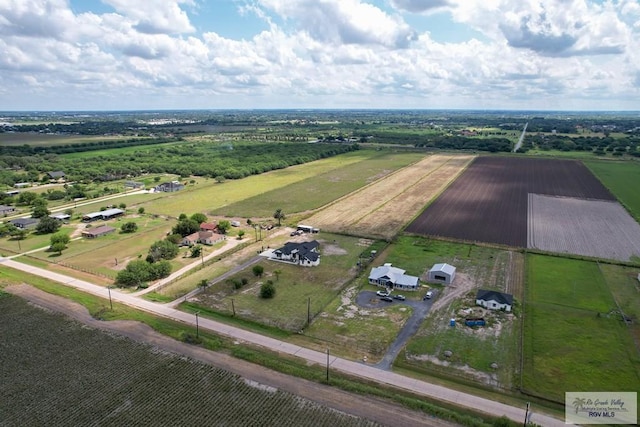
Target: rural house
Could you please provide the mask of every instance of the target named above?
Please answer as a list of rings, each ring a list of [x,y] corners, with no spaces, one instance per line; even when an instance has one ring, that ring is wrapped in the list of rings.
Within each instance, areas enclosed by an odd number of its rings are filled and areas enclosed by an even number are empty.
[[[6,205],[0,205],[0,214],[1,216],[5,216],[9,214],[9,213],[13,213],[15,210],[16,209],[12,206]]]
[[[320,262],[320,254],[318,253],[319,243],[316,239],[312,241],[299,243],[293,242],[287,242],[283,247],[278,249],[273,252],[275,259],[290,262],[304,266],[317,266]]]
[[[451,284],[455,277],[456,269],[454,266],[444,263],[439,263],[434,265],[427,273],[427,281],[432,283]]]
[[[47,172],[47,176],[48,176],[50,180],[64,180],[66,176],[64,172],[60,171],[53,171],[51,172]]]
[[[8,221],[16,227],[22,229],[30,229],[36,227],[39,221],[37,219],[31,218],[20,218]]]
[[[405,274],[405,270],[395,267],[393,267],[391,263],[386,263],[382,266],[376,267],[372,269],[368,279],[370,284],[391,288],[406,290],[417,290],[419,285],[419,278],[417,277]]]
[[[511,313],[513,302],[513,295],[491,290],[486,290],[480,289],[477,293],[476,300],[476,304],[488,309],[499,310],[504,310]]]
[[[184,189],[184,185],[182,184],[178,181],[170,181],[172,182],[168,182],[162,183],[155,187],[155,191],[160,192],[175,192]]]
[[[141,182],[133,181],[125,181],[124,186],[126,188],[141,189],[139,188],[143,189],[145,188],[145,184]]]
[[[207,223],[205,222],[200,224],[200,231],[205,231],[216,232],[217,230],[217,225],[212,223]]]
[[[194,233],[183,238],[179,245],[184,246],[192,246],[199,243],[207,245],[212,245],[218,242],[225,240],[226,236],[209,231],[199,231]]]
[[[99,237],[115,232],[116,230],[115,228],[105,225],[101,225],[103,226],[100,226],[82,231],[82,235],[85,237],[90,238],[95,238]]]

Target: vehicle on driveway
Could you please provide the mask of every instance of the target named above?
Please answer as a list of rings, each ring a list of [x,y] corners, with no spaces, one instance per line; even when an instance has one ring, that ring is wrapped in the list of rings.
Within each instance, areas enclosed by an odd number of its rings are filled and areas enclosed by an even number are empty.
[[[424,300],[431,299],[433,297],[433,293],[432,291],[428,291],[425,295],[423,299]]]
[[[402,301],[403,301],[407,298],[403,295],[397,294],[398,295],[394,295],[393,298],[394,299]]]
[[[390,292],[386,290],[380,290],[376,292],[377,295],[382,297],[386,297],[390,296]]]
[[[393,302],[393,298],[392,298],[388,296],[384,296],[379,299],[386,302]]]

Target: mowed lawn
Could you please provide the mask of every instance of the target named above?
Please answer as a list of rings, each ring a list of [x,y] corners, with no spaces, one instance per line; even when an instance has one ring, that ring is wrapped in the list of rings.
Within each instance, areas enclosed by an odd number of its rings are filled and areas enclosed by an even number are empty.
[[[562,402],[566,391],[636,391],[640,382],[640,359],[629,329],[617,314],[606,315],[617,306],[603,274],[595,262],[568,259],[538,255],[529,255],[527,259],[527,292],[525,310],[523,387],[526,391]]]
[[[228,180],[222,183],[218,183],[212,179],[182,191],[168,194],[164,197],[155,199],[138,205],[145,208],[146,212],[163,215],[176,216],[180,213],[189,213],[202,212],[208,214],[213,211],[219,212],[221,208],[270,191],[278,188],[285,187],[293,183],[317,176],[333,170],[339,168],[367,160],[379,154],[374,150],[360,150],[333,157],[252,176],[237,180]],[[252,210],[246,214],[254,217],[258,216]],[[274,211],[272,209],[266,216],[271,217]],[[256,209],[260,209],[259,205],[254,207]]]
[[[362,160],[355,162],[349,161],[333,163],[334,168],[323,171],[317,168],[317,174],[281,187],[270,190],[252,197],[211,211],[216,215],[247,217],[270,217],[276,209],[281,209],[286,213],[293,213],[316,209],[358,189],[399,169],[424,158],[424,153],[400,153],[371,151],[367,150],[340,156],[352,160],[358,156]]]
[[[640,222],[640,186],[629,184],[640,182],[640,164],[635,162],[593,161],[583,162],[596,176],[618,199],[627,209],[636,220]]]

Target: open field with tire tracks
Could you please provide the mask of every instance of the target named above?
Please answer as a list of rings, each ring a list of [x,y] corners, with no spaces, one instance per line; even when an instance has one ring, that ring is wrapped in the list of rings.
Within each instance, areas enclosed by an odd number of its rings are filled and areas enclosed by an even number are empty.
[[[433,155],[402,169],[351,194],[338,200],[304,221],[325,231],[358,235],[367,237],[389,239],[396,235],[407,222],[411,220],[427,203],[445,189],[447,185],[459,175],[474,157],[469,155],[462,156],[448,155]]]

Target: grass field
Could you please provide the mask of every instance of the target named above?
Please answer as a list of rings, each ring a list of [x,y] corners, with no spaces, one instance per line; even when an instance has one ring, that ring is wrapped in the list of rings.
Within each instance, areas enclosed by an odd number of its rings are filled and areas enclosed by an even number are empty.
[[[597,263],[538,255],[529,255],[527,259],[527,291],[525,311],[523,387],[526,391],[560,401],[564,399],[564,391],[630,391],[637,390],[640,379],[640,356],[634,344],[629,328],[615,315],[607,315],[616,305],[606,280]]]
[[[584,163],[596,176],[619,200],[636,220],[640,222],[640,187],[636,185],[629,185],[634,182],[640,182],[640,164],[636,162],[619,162],[589,161]]]
[[[213,178],[185,191],[171,193],[148,202],[139,204],[149,213],[177,216],[181,212],[187,210],[192,213],[198,212],[209,213],[213,211],[218,211],[222,208],[269,191],[320,175],[335,169],[367,160],[379,154],[375,150],[361,150],[300,165],[251,176],[237,180],[230,180],[217,184]],[[274,211],[270,211],[267,216],[271,217]]]
[[[356,238],[321,233],[316,237],[320,243],[321,263],[316,267],[305,267],[266,260],[262,260],[258,265],[264,266],[264,273],[262,277],[253,276],[252,267],[245,270],[223,282],[211,286],[205,293],[198,296],[198,303],[203,306],[224,313],[231,314],[234,308],[238,317],[291,331],[297,331],[306,325],[308,313],[313,317],[323,310],[336,296],[347,282],[353,277],[358,256],[366,247]],[[276,288],[276,296],[271,299],[263,299],[259,297],[260,286],[268,280],[272,280]],[[236,290],[230,281],[246,279],[247,284]]]
[[[336,164],[334,168],[282,187],[278,188],[212,211],[216,215],[248,217],[270,217],[276,209],[281,208],[286,213],[293,213],[316,209],[389,174],[400,168],[404,167],[423,158],[425,154],[417,153],[396,153],[383,151],[373,153],[362,161],[352,163]]]
[[[455,243],[414,237],[401,237],[389,250],[385,261],[408,268],[414,274],[424,274],[434,263],[446,262],[456,267],[457,282],[455,286],[440,288],[437,301],[439,307],[432,309],[415,336],[409,341],[400,361],[401,365],[437,373],[441,375],[458,377],[485,385],[497,386],[508,389],[512,387],[518,359],[517,337],[519,333],[518,309],[514,309],[515,315],[499,312],[491,312],[475,307],[475,296],[478,288],[494,289],[513,293],[516,301],[522,297],[512,283],[520,272],[511,272],[511,258],[517,256],[506,251],[489,247]],[[484,317],[487,322],[487,327],[469,328],[463,324],[465,317]],[[449,302],[441,305],[438,299],[444,299],[449,292],[461,294]],[[451,318],[456,319],[456,326],[452,328],[449,324]],[[449,358],[444,355],[446,350],[453,352]],[[498,369],[491,368],[491,363],[497,363]]]
[[[114,141],[131,138],[131,136],[101,136],[73,135],[49,135],[38,133],[22,133],[20,132],[14,133],[5,132],[0,134],[0,144],[5,145],[17,145],[44,146],[60,145],[69,144],[90,142],[105,141]]]

